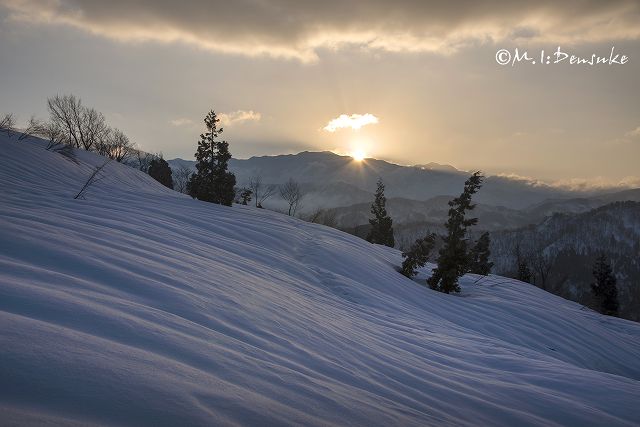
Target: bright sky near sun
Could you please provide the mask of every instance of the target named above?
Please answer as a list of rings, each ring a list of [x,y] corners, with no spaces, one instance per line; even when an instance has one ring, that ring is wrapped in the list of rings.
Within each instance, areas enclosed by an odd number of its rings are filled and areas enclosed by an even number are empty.
[[[104,113],[111,124],[123,130],[144,149],[173,157],[192,158],[205,113],[213,107],[220,115],[232,153],[235,157],[327,150],[389,160],[404,164],[443,163],[461,168],[527,176],[577,185],[640,184],[640,81],[640,6],[636,0],[543,2],[457,2],[400,0],[391,4],[382,1],[330,0],[321,2],[250,1],[216,2],[197,0],[187,2],[70,0],[0,0],[0,113],[14,112],[23,123],[33,114],[44,118],[46,98],[57,93],[72,93]],[[631,58],[628,64],[616,66],[527,65],[503,66],[495,62],[500,49],[527,51],[537,59],[540,51],[553,52],[558,46],[586,58],[593,53],[607,55],[613,47]]]
[[[359,162],[365,159],[366,155],[366,153],[362,150],[364,149],[357,148],[349,154],[353,157],[353,159]]]

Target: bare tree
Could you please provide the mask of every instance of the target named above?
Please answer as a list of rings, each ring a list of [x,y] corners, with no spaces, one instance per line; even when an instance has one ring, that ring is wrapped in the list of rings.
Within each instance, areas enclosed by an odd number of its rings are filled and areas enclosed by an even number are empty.
[[[309,222],[320,224],[334,228],[337,228],[337,212],[333,209],[326,209],[318,208],[305,219]]]
[[[38,125],[34,127],[32,135],[47,139],[46,151],[47,150],[55,152],[76,163],[78,163],[75,151],[72,145],[67,144],[63,142],[65,139],[64,133],[55,123],[49,122],[38,122]]]
[[[82,145],[80,130],[77,120],[79,116],[78,111],[82,108],[81,101],[72,95],[67,95],[63,96],[58,95],[47,99],[47,106],[50,116],[50,120],[53,125],[61,131],[64,139],[61,143],[70,144],[79,149]]]
[[[301,188],[298,182],[290,178],[287,182],[279,187],[281,197],[287,202],[289,206],[288,211],[289,216],[295,215],[301,201],[305,194]]]
[[[32,115],[27,123],[26,127],[22,130],[18,138],[18,141],[21,141],[31,136],[39,136],[43,131],[46,124],[39,120]]]
[[[15,129],[15,119],[13,114],[12,113],[8,113],[6,114],[0,118],[0,130],[5,131],[8,136],[11,137],[12,133]]]
[[[102,155],[118,162],[123,162],[131,157],[134,150],[127,136],[123,132],[118,129],[108,129],[108,131],[103,132],[97,140],[95,147],[96,152]]]
[[[106,121],[102,113],[99,112],[92,108],[83,107],[77,112],[73,111],[75,116],[77,113],[77,123],[79,127],[81,140],[85,150],[95,149],[106,141],[110,141],[113,132],[106,123]]]
[[[139,149],[133,149],[134,153],[133,155],[135,159],[134,165],[141,171],[148,173],[149,168],[151,161],[155,159],[157,155],[146,152]]]
[[[105,167],[108,163],[112,161],[112,159],[107,159],[102,165],[95,167],[92,173],[81,189],[76,195],[73,199],[84,199],[84,195],[85,195],[90,186],[94,184],[103,178],[102,172]]]
[[[59,146],[66,145],[66,137],[63,130],[56,123],[52,122],[44,122],[35,130],[34,135],[45,139],[48,141],[47,150],[51,150]]]
[[[309,222],[314,223],[320,223],[320,221],[324,211],[322,208],[317,208],[316,210],[312,212],[307,216],[302,218],[303,219]]]
[[[553,265],[553,261],[551,257],[546,255],[540,251],[531,257],[531,264],[536,275],[539,280],[538,284],[543,290],[547,290],[547,282],[551,272]]]
[[[111,134],[111,149],[109,157],[121,163],[132,155],[132,145],[128,137],[120,130],[116,128]]]
[[[55,152],[76,163],[78,162],[73,146],[65,143],[66,137],[63,130],[54,122],[42,122],[32,117],[27,127],[19,139],[23,137],[26,134],[39,137],[47,140],[46,150]]]
[[[262,209],[262,204],[268,199],[276,193],[277,186],[272,184],[268,185],[264,184],[260,175],[255,175],[250,178],[248,188],[253,192],[253,196],[255,201],[255,206]]]
[[[179,168],[173,172],[172,177],[173,175],[174,190],[181,192],[186,194],[187,188],[187,184],[193,172],[191,169],[183,165]]]
[[[57,95],[47,100],[47,105],[50,116],[50,121],[63,131],[65,138],[64,143],[73,145],[77,148],[82,148],[89,150],[93,149],[97,151],[101,149],[100,145],[104,144],[109,138],[111,131],[103,115],[95,109],[86,107],[82,104],[81,100],[73,95]]]

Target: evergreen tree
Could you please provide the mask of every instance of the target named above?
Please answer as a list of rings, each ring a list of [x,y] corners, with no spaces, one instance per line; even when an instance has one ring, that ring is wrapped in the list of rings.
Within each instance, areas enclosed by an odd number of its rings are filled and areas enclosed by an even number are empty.
[[[488,232],[484,232],[470,252],[469,267],[469,272],[475,274],[486,275],[490,274],[493,263],[489,261],[490,253],[490,237]]]
[[[374,216],[369,221],[371,228],[366,240],[372,243],[381,244],[390,247],[394,247],[395,243],[391,217],[387,214],[386,207],[386,198],[384,194],[384,184],[380,178],[377,183],[377,189],[375,195],[375,199],[371,206],[371,212]]]
[[[228,163],[231,158],[227,142],[217,140],[223,129],[218,127],[219,120],[216,114],[212,109],[204,119],[207,131],[201,135],[196,154],[196,173],[192,175],[187,185],[187,191],[189,195],[200,200],[231,206],[234,200],[236,179],[234,174],[228,171]]]
[[[241,188],[239,192],[239,200],[242,205],[248,205],[249,202],[251,202],[253,193],[251,189],[247,188]]]
[[[466,238],[467,228],[477,223],[477,218],[466,218],[466,213],[476,207],[471,202],[472,196],[481,188],[483,177],[478,170],[465,182],[463,194],[449,202],[448,220],[446,224],[447,235],[443,236],[444,244],[438,254],[437,265],[427,283],[432,289],[447,293],[460,291],[458,280],[468,269],[469,256],[467,252],[467,242]]]
[[[522,256],[519,243],[518,243],[515,248],[517,276],[515,278],[520,281],[528,283],[531,283],[532,279],[532,274],[528,264]]]
[[[531,283],[532,275],[528,265],[524,260],[522,260],[517,264],[518,270],[516,279],[527,283]]]
[[[616,316],[618,313],[618,307],[617,290],[616,285],[617,281],[605,255],[603,254],[596,258],[593,270],[593,274],[595,278],[595,283],[591,284],[592,291],[599,304],[601,313],[608,315]]]
[[[431,252],[434,246],[436,237],[435,233],[431,233],[423,238],[417,239],[412,245],[408,251],[402,254],[404,258],[400,272],[407,277],[411,278],[417,274],[417,269],[424,266],[428,260]]]
[[[173,189],[173,184],[172,171],[168,163],[161,157],[156,157],[150,162],[148,170],[148,174],[157,181],[163,185],[169,188]]]

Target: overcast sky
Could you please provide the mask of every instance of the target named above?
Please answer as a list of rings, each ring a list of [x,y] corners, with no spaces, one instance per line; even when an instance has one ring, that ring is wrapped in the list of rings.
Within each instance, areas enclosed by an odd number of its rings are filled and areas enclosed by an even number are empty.
[[[640,1],[540,1],[536,2],[492,1],[292,1],[44,0],[0,0],[0,113],[13,112],[24,122],[31,114],[46,117],[45,99],[57,93],[72,93],[105,114],[110,123],[126,132],[142,149],[163,153],[166,158],[192,158],[206,112],[213,108],[223,117],[225,136],[235,157],[323,150],[345,153],[363,152],[370,156],[405,164],[436,162],[472,169],[571,183],[640,185]],[[558,48],[589,59],[593,53],[608,57],[612,47],[629,58],[625,65],[570,65],[568,59],[559,64],[525,63],[498,65],[495,53],[500,49],[527,51],[535,59],[543,48],[549,55]]]

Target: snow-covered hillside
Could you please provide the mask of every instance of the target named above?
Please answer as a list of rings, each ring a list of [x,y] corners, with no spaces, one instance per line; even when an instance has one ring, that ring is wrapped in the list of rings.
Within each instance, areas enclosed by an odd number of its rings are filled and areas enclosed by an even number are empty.
[[[640,421],[640,324],[603,316],[525,284],[498,277],[464,277],[461,296],[436,293],[396,273],[400,252],[377,246],[338,231],[266,211],[241,206],[223,207],[196,201],[162,187],[146,175],[116,162],[105,167],[105,178],[89,189],[85,200],[72,199],[95,166],[105,161],[92,153],[78,152],[79,165],[44,148],[40,141],[13,141],[2,135],[0,143],[0,424],[33,424],[220,425],[637,425]]]

